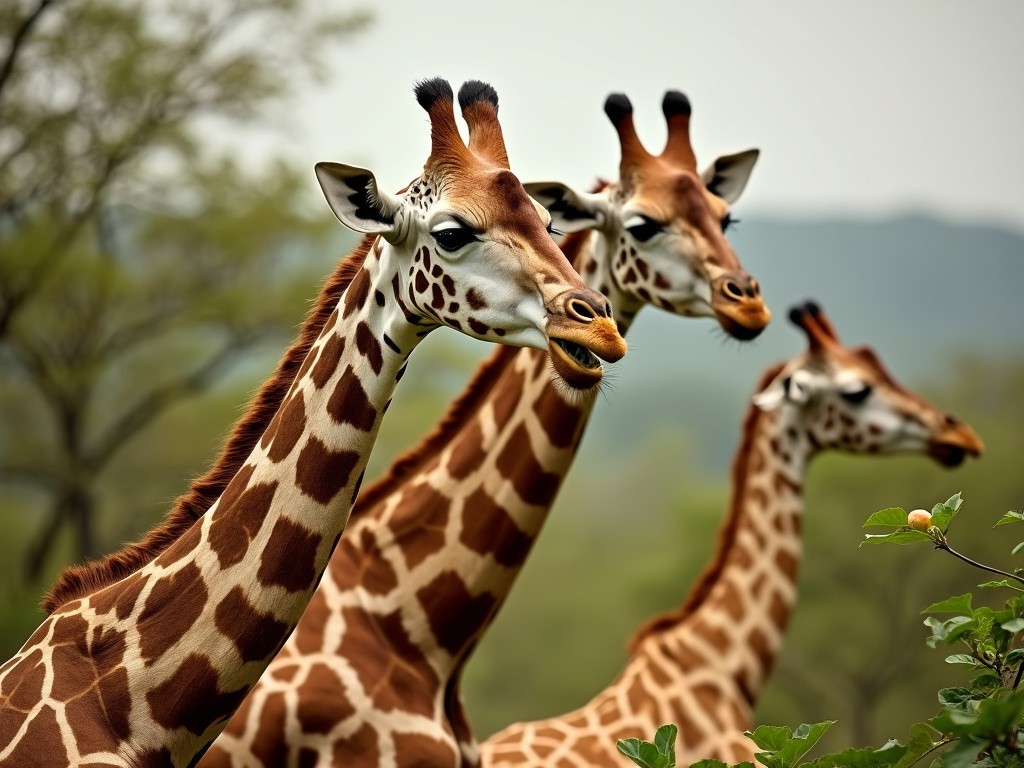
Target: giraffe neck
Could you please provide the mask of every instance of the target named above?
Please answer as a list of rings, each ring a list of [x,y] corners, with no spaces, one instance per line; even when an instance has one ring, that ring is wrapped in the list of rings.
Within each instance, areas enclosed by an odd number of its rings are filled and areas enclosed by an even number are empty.
[[[729,513],[720,530],[716,555],[680,609],[650,622],[634,639],[632,663],[640,659],[657,665],[662,674],[671,678],[658,687],[667,692],[694,687],[694,671],[713,669],[716,678],[730,681],[751,706],[755,703],[775,661],[796,597],[796,578],[802,550],[803,486],[807,465],[817,449],[797,425],[788,423],[777,413],[765,413],[751,405],[745,424],[743,439],[733,465],[733,495]]]
[[[345,734],[352,730],[348,702],[364,701],[358,715],[378,756],[401,768],[435,752],[439,764],[454,761],[460,749],[475,762],[475,747],[456,689],[460,668],[505,599],[538,534],[577,449],[593,400],[567,394],[551,383],[548,355],[534,349],[498,348],[436,430],[394,464],[386,477],[362,490],[349,525],[316,596],[284,648],[201,765],[227,766],[229,752],[256,759],[256,743],[295,750],[323,743],[322,730],[345,720]],[[562,249],[575,266],[593,260],[596,241],[590,232],[570,236]],[[282,707],[292,713],[278,726],[263,725],[263,720]],[[335,691],[330,697],[323,694],[329,680]],[[587,284],[596,287],[593,268]],[[286,722],[297,722],[300,735]]]
[[[380,422],[410,352],[432,326],[418,326],[401,302],[402,276],[393,265],[390,248],[378,246],[365,259],[313,347],[265,434],[220,498],[194,526],[160,556],[130,576],[57,610],[0,671],[0,691],[8,674],[33,681],[34,713],[17,722],[11,743],[0,748],[0,766],[28,742],[63,748],[71,764],[95,753],[163,758],[168,764],[187,765],[219,731],[298,622],[343,530]],[[82,674],[82,668],[95,670],[95,681]]]

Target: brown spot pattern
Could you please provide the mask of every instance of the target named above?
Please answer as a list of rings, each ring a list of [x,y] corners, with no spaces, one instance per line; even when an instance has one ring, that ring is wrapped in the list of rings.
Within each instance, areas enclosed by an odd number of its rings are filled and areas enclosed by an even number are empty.
[[[342,317],[346,318],[353,312],[362,307],[365,303],[369,292],[371,280],[368,272],[365,268],[361,268],[358,273],[352,280],[348,288],[345,292],[344,301],[344,308]]]
[[[470,421],[459,431],[452,447],[446,467],[451,477],[457,480],[461,480],[466,478],[480,467],[486,457],[484,450],[482,429],[479,420],[474,418]]]
[[[217,554],[221,569],[237,564],[244,558],[252,541],[258,533],[270,510],[277,487],[277,481],[270,483],[259,483],[247,489],[227,505],[218,507],[209,526],[208,541],[210,548]]]
[[[445,570],[429,583],[417,591],[416,595],[428,617],[431,629],[439,645],[453,655],[463,649],[480,628],[486,626],[494,608],[495,600],[490,594],[470,595],[465,585],[456,573]]]
[[[377,413],[370,401],[360,379],[350,365],[343,374],[328,401],[327,409],[334,421],[340,424],[347,423],[351,424],[357,429],[364,431],[370,431],[375,424]]]
[[[332,451],[315,436],[310,436],[302,450],[296,465],[296,485],[302,492],[322,504],[330,502],[340,490],[348,485],[352,471],[360,457],[357,452],[349,450]]]
[[[317,389],[322,389],[337,369],[345,348],[345,339],[336,333],[332,333],[325,344],[321,347],[320,354],[310,377]]]
[[[403,491],[401,500],[395,510],[390,526],[397,537],[402,537],[400,548],[409,569],[413,569],[429,556],[441,550],[445,544],[445,530],[449,515],[450,500],[427,483],[418,483]]]
[[[343,685],[334,672],[327,665],[316,665],[296,691],[298,702],[296,713],[302,733],[328,734],[334,726],[354,714],[356,710],[349,700]],[[284,763],[264,763],[268,765],[279,765]]]
[[[422,734],[406,733],[395,733],[393,737],[395,752],[395,760],[397,765],[413,765],[434,766],[453,765],[458,762],[453,747],[441,741]]]
[[[356,328],[356,344],[358,352],[365,357],[373,370],[374,374],[379,375],[381,371],[383,363],[382,346],[367,323],[361,321]]]
[[[290,454],[305,430],[306,422],[306,414],[304,398],[300,389],[287,402],[274,418],[278,426],[272,439],[272,443],[267,457],[275,463],[280,462]]]
[[[208,598],[208,591],[199,568],[193,563],[188,563],[176,572],[157,581],[147,597],[137,623],[141,656],[147,665],[157,660],[172,646],[181,639],[197,620]]]
[[[217,673],[207,658],[198,654],[190,654],[168,679],[148,692],[146,698],[153,719],[160,725],[168,729],[186,728],[197,737],[211,725],[227,717],[237,708],[247,691],[244,687],[237,691],[224,693],[219,690]]]
[[[496,460],[496,466],[501,475],[509,480],[524,502],[531,505],[548,506],[557,492],[562,478],[559,474],[545,471],[534,454],[525,424],[520,424],[512,433]]]
[[[24,768],[24,766],[38,765],[40,755],[45,755],[47,762],[53,765],[69,765],[69,756],[63,743],[55,712],[51,707],[44,707],[30,723],[26,733],[13,750],[0,764],[0,768]]]
[[[235,586],[216,607],[215,614],[215,624],[218,630],[232,641],[244,662],[265,660],[274,653],[284,641],[290,629],[289,625],[276,619],[272,614],[260,612],[249,602],[241,586]]]
[[[551,444],[557,448],[568,448],[576,443],[579,433],[583,412],[578,408],[565,402],[551,386],[547,386],[543,390],[533,406],[534,410],[538,417],[539,422]]]
[[[318,575],[315,562],[317,550],[321,541],[321,536],[301,525],[285,518],[280,518],[275,524],[261,557],[257,577],[260,584],[266,587],[279,586],[290,592],[306,591],[312,587]]]
[[[349,607],[343,611],[346,631],[337,651],[341,657],[360,660],[355,669],[365,693],[372,698],[374,707],[382,711],[401,710],[427,717],[433,716],[433,700],[439,681],[417,646],[410,640],[401,621],[401,616],[398,612],[376,617]],[[387,638],[387,644],[381,643],[381,637]]]
[[[470,549],[482,555],[491,553],[499,564],[511,568],[519,567],[524,561],[531,548],[533,538],[521,530],[508,512],[493,500],[483,487],[478,487],[466,500],[462,519],[463,523],[459,540]]]
[[[251,744],[251,753],[259,760],[260,764],[268,768],[287,765],[288,746],[281,737],[286,731],[287,709],[282,691],[266,694],[258,719],[258,727]],[[238,719],[237,715],[232,718],[232,722]]]
[[[466,300],[472,309],[476,311],[481,309],[487,305],[487,303],[483,297],[475,290],[477,289],[470,287],[466,294]]]

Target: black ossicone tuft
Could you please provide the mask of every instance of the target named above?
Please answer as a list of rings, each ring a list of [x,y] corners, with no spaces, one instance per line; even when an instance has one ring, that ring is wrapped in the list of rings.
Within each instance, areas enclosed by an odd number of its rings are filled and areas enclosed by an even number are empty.
[[[788,316],[791,322],[797,325],[801,325],[804,318],[808,316],[813,317],[819,316],[821,312],[820,306],[814,301],[809,300],[794,306],[789,311]]]
[[[678,115],[690,116],[692,112],[691,104],[687,96],[682,92],[675,90],[670,90],[665,93],[662,104],[663,115],[667,118]]]
[[[414,88],[414,92],[417,100],[423,109],[429,111],[432,105],[437,101],[441,99],[445,99],[450,102],[454,99],[452,88],[448,81],[440,77],[436,77],[417,82]]]
[[[626,95],[622,93],[612,93],[607,98],[604,105],[604,112],[615,126],[625,117],[632,114],[633,110],[632,104]]]
[[[461,87],[458,94],[458,98],[461,110],[465,110],[472,105],[481,101],[489,101],[494,107],[496,111],[498,107],[498,96],[495,90],[490,84],[477,80],[471,80],[465,82]]]

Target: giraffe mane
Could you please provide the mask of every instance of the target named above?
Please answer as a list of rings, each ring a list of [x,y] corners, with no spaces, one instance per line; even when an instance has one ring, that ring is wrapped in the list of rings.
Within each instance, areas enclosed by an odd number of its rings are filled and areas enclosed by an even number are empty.
[[[351,514],[351,519],[367,514],[373,507],[392,494],[407,480],[418,472],[448,443],[478,410],[509,365],[513,363],[519,348],[501,345],[485,360],[477,368],[467,387],[447,410],[439,423],[416,444],[396,458],[382,476],[360,491]],[[590,233],[589,229],[566,235],[559,246],[572,265],[576,267],[582,252],[582,247]]]
[[[187,492],[177,498],[164,521],[149,531],[142,540],[125,545],[119,550],[98,560],[64,569],[44,596],[42,606],[48,614],[62,605],[110,585],[145,566],[181,537],[217,500],[248,457],[281,404],[301,365],[348,285],[358,272],[375,240],[376,235],[367,235],[337,267],[324,283],[320,293],[304,320],[299,336],[285,352],[271,377],[262,385],[242,416],[235,424],[212,468],[192,481]]]
[[[628,653],[633,654],[645,639],[677,625],[695,612],[708,596],[722,574],[729,547],[736,535],[741,517],[740,494],[736,492],[744,483],[749,471],[750,447],[756,423],[764,414],[757,406],[749,404],[742,427],[742,439],[731,468],[732,493],[727,514],[719,528],[713,559],[707,564],[688,594],[679,607],[653,617],[639,627],[627,643]],[[785,368],[785,363],[779,363],[772,366],[763,373],[754,391],[759,393]]]

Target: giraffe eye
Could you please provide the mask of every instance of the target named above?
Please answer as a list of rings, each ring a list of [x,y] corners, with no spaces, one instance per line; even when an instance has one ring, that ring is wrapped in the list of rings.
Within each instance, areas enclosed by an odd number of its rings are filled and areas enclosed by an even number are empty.
[[[734,218],[731,214],[727,212],[720,222],[721,228],[723,233],[727,231],[730,227],[734,227],[740,223],[740,219]]]
[[[471,242],[478,240],[477,233],[471,228],[467,226],[453,223],[430,233],[440,247],[446,251],[453,252],[458,250]]]
[[[559,237],[565,234],[564,232],[555,228],[553,222],[549,222],[546,227],[547,232],[553,237]]]
[[[840,392],[840,396],[847,402],[854,405],[858,405],[864,402],[870,395],[872,391],[872,386],[864,384],[861,388],[846,392]]]
[[[665,225],[655,220],[643,215],[635,215],[625,222],[625,226],[633,238],[640,242],[645,242],[664,230]]]

